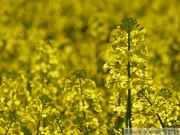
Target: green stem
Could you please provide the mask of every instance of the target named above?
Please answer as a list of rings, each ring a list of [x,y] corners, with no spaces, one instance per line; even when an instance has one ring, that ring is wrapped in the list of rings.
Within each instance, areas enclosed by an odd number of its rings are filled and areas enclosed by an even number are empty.
[[[7,130],[6,131],[5,135],[7,135],[11,127],[12,123],[12,120]]]
[[[40,121],[39,119],[37,127],[37,131],[36,135],[40,134],[39,133],[39,128],[41,123],[41,119]],[[45,107],[46,103],[42,103],[42,113]]]
[[[40,121],[39,119],[37,127],[37,131],[36,135],[40,134],[39,133]]]
[[[115,125],[115,129],[118,130],[121,124],[122,118],[119,116],[117,116],[117,119]],[[120,95],[120,91],[119,93],[118,102],[118,106],[120,106],[121,102]]]
[[[127,67],[128,77],[128,82],[127,80],[128,86],[128,91],[127,106],[126,121],[126,128],[132,128],[131,119],[132,116],[131,111],[131,105],[132,107],[131,99],[131,95],[130,80],[131,76],[130,71],[130,30],[129,28],[128,35],[128,63]]]
[[[81,95],[82,97],[83,93],[82,85],[80,77],[79,79],[80,87]],[[84,98],[83,100],[82,98],[82,102],[83,108],[85,105]],[[87,113],[83,112],[84,117],[86,120],[86,114]]]
[[[81,95],[83,95],[83,91],[82,84],[80,76],[79,79],[80,87]],[[83,115],[86,121],[86,113],[87,112],[83,111]],[[85,106],[85,102],[83,98],[82,100],[82,102],[83,108]],[[86,135],[88,135],[88,130],[86,126],[85,125]]]
[[[60,129],[61,133],[64,133],[61,125],[60,124],[59,120],[58,122],[57,122]]]
[[[164,128],[166,127],[164,125],[161,118],[158,113],[155,114],[157,115],[159,122],[160,120],[160,123],[163,129]],[[143,94],[143,95],[147,101],[148,101],[151,106],[153,105],[149,99],[148,99],[146,95]]]
[[[120,106],[121,102],[120,95],[120,91],[119,93],[118,102],[118,106]]]

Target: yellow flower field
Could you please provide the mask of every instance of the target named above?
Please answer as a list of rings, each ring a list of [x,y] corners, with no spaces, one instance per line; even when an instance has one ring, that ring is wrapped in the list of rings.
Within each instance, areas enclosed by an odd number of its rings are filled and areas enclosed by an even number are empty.
[[[124,128],[180,128],[180,29],[180,0],[175,0],[168,1],[162,0],[111,0],[97,0],[95,1],[89,0],[3,0],[0,3],[0,135],[109,135],[124,134]]]

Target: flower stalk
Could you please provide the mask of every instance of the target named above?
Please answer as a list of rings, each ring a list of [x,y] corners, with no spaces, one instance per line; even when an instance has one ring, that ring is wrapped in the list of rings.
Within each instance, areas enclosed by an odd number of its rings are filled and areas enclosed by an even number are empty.
[[[131,119],[131,115],[132,117],[131,112],[131,90],[130,86],[131,88],[130,83],[131,74],[130,71],[131,71],[130,66],[130,45],[131,47],[130,42],[130,30],[128,30],[128,70],[127,68],[128,72],[128,93],[127,104],[127,108],[126,123],[126,127],[132,128]]]
[[[127,40],[128,42],[127,41],[128,45],[128,56],[127,71],[128,76],[127,81],[128,90],[127,105],[126,120],[126,128],[132,128],[131,117],[132,117],[131,110],[132,103],[131,102],[131,66],[130,57],[131,57],[130,55],[131,51],[130,53],[131,49],[131,32],[134,28],[139,26],[139,25],[136,20],[137,19],[129,18],[124,18],[121,22],[123,23],[120,25],[121,29],[125,31],[126,32],[128,36]]]
[[[109,88],[112,88],[113,92],[110,103],[111,103],[111,107],[113,108],[114,112],[116,112],[118,117],[121,117],[121,119],[116,119],[116,123],[119,125],[115,124],[115,130],[119,130],[119,128],[123,128],[125,127],[131,129],[132,127],[132,108],[133,104],[132,103],[136,97],[135,94],[136,93],[142,88],[143,88],[147,85],[149,85],[148,78],[147,74],[146,73],[147,69],[145,57],[147,56],[147,48],[145,45],[144,38],[146,31],[145,29],[139,29],[137,28],[139,25],[136,19],[129,17],[131,18],[124,18],[121,22],[120,26],[119,26],[114,30],[113,31],[110,39],[113,56],[112,57],[113,59],[108,62],[104,65],[104,69],[109,70],[110,75],[107,79],[107,83]],[[125,126],[121,123],[123,123],[122,119],[125,120]]]

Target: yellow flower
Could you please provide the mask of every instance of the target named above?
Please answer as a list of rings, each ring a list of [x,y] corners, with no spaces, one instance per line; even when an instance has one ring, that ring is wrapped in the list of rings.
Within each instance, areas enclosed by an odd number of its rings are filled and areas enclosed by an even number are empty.
[[[135,43],[139,41],[139,35],[140,37],[139,32],[138,30],[135,30],[131,32],[131,34],[132,42]]]

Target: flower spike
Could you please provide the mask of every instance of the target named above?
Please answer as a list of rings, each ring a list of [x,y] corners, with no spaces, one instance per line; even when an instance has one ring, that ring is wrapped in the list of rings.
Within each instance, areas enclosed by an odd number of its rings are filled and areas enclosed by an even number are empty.
[[[130,32],[140,25],[141,24],[138,24],[137,20],[131,17],[127,18],[126,17],[122,20],[121,21],[120,27],[123,31],[124,29],[128,34]]]

